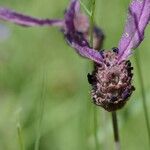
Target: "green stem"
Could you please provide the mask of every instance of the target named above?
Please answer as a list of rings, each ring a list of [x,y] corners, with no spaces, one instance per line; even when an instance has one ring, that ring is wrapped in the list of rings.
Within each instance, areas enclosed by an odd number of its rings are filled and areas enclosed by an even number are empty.
[[[90,24],[90,44],[92,48],[93,46],[93,37],[94,23],[94,19],[95,15],[94,17],[95,12],[96,0],[92,0],[91,9]],[[95,107],[94,108],[94,132],[95,144],[96,150],[100,149],[99,148],[98,138],[97,131],[97,111]]]
[[[148,138],[149,142],[149,147],[150,145],[150,125],[148,112],[146,98],[144,86],[144,84],[142,72],[140,64],[140,54],[139,56],[138,51],[135,56],[135,61],[137,69],[137,73],[139,78],[139,82],[141,89],[141,93],[142,97],[143,101],[142,99],[143,105],[144,114],[145,118],[145,121],[147,129]]]
[[[88,15],[91,16],[91,13],[85,5],[81,0],[79,0],[80,3],[83,8]]]
[[[99,144],[98,139],[97,128],[98,130],[97,123],[97,110],[94,105],[94,132],[95,144],[96,150],[99,150]]]
[[[20,124],[19,122],[17,126],[18,140],[19,140],[20,150],[25,150],[24,145],[23,138],[22,129]]]
[[[37,134],[36,138],[35,145],[34,149],[37,150],[39,150],[40,145],[40,141],[42,129],[42,124],[44,113],[45,101],[46,85],[45,87],[46,81],[46,76],[47,75],[43,74],[42,86],[40,87],[42,88],[40,101],[39,102],[38,110],[37,110],[39,113],[38,117],[39,116],[37,127]]]
[[[117,114],[116,112],[112,112],[112,119],[113,127],[114,135],[115,145],[115,149],[117,150],[121,150],[120,146],[120,142],[119,133],[118,127]]]
[[[92,2],[91,6],[91,10],[90,23],[90,42],[92,48],[93,46],[93,36],[94,24],[95,12],[96,0],[92,0],[91,4]]]

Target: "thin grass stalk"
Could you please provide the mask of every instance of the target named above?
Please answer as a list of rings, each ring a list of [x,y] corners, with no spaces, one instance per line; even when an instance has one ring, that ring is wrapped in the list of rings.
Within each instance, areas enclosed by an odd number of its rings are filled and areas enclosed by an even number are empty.
[[[138,78],[139,78],[139,82],[141,89],[141,95],[143,100],[142,101],[144,114],[145,118],[145,122],[147,130],[148,137],[149,143],[149,148],[150,146],[150,125],[148,111],[146,99],[145,90],[144,82],[141,68],[140,63],[141,62],[140,59],[140,55],[138,53],[140,52],[138,52],[136,53],[134,59],[135,57],[135,61],[137,70]]]
[[[118,124],[117,115],[116,111],[114,112],[112,112],[112,118],[113,130],[114,134],[115,148],[117,150],[121,150],[120,143],[119,133]]]
[[[93,35],[94,25],[95,11],[96,4],[96,0],[92,0],[91,5],[91,10],[90,23],[90,44],[92,48],[93,46]]]
[[[40,143],[42,128],[42,124],[44,113],[45,103],[45,99],[46,93],[45,95],[46,91],[46,84],[45,86],[46,82],[46,72],[44,72],[43,75],[42,84],[41,88],[42,88],[40,101],[39,102],[38,110],[37,110],[39,113],[38,117],[39,117],[37,125],[37,132],[35,144],[34,150],[39,150],[40,148]]]
[[[95,146],[96,148],[94,149],[99,150],[99,146],[98,137],[98,133],[97,135],[98,130],[97,121],[98,123],[97,118],[97,109],[95,107],[94,105],[94,134],[95,142]]]
[[[92,0],[91,5],[91,9],[90,24],[90,44],[92,48],[93,46],[93,37],[94,23],[95,14],[96,0]],[[99,145],[97,131],[98,133],[97,122],[97,111],[95,105],[94,107],[94,133],[95,145],[95,149],[98,150],[99,150]]]
[[[17,125],[17,130],[18,138],[20,149],[21,150],[25,150],[24,142],[23,137],[22,129],[20,123],[20,121]]]
[[[80,3],[83,8],[88,15],[91,16],[91,12],[90,11],[86,6],[81,0],[79,0]]]
[[[104,135],[105,133],[103,140],[103,146],[102,144],[103,150],[108,150],[109,148],[109,140],[107,140],[108,136],[108,125],[107,127],[108,123],[108,114],[107,116],[108,112],[102,109],[101,111],[102,121],[102,127],[100,128],[104,131],[102,131]]]
[[[91,9],[89,10],[84,4],[81,0],[80,1],[80,3],[81,5],[89,16],[90,16],[90,46],[93,47],[93,36],[94,24],[95,12],[96,0],[92,0],[91,5]],[[93,108],[94,125],[94,133],[95,145],[95,149],[98,150],[99,150],[98,133],[97,135],[98,128],[97,125],[97,110],[95,106]]]

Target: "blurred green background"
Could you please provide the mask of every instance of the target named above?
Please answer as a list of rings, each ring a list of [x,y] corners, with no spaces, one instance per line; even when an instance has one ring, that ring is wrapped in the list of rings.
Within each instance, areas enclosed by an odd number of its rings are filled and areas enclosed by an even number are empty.
[[[90,87],[87,81],[87,73],[92,71],[90,63],[88,60],[80,58],[64,41],[63,36],[57,28],[44,27],[28,28],[21,27],[1,21],[0,28],[5,29],[6,37],[0,39],[0,150],[20,150],[18,139],[17,128],[19,123],[22,128],[22,134],[26,150],[33,150],[38,134],[41,133],[40,150],[95,150],[94,133],[94,107],[90,99]],[[134,68],[134,83],[136,90],[129,101],[123,109],[118,111],[118,116],[122,150],[148,150],[148,140],[142,104],[141,94],[136,67],[132,56],[132,60]],[[106,37],[104,48],[109,49],[117,45],[123,31],[129,0],[97,0],[96,9],[96,15],[95,22],[104,30]],[[69,0],[12,0],[0,0],[0,5],[37,17],[50,18],[63,18],[64,10],[68,4]],[[105,112],[102,108],[96,107],[97,111],[98,128],[97,131],[100,150],[114,150],[113,135],[110,113]],[[145,85],[145,91],[147,99],[148,109],[150,106],[150,78],[149,80],[150,71],[149,67],[150,63],[150,27],[146,31],[145,39],[137,51],[140,54],[142,71]],[[44,105],[44,114],[40,128],[38,127],[41,113]],[[87,0],[82,1],[88,4]]]

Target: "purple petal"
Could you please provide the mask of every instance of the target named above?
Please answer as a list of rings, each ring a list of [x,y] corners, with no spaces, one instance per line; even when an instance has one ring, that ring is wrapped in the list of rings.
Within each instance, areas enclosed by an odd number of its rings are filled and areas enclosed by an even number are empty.
[[[87,40],[83,38],[83,34],[81,33],[73,32],[75,33],[70,33],[65,36],[66,38],[66,39],[70,45],[72,47],[73,47],[80,56],[87,58],[95,62],[100,64],[101,62],[102,64],[103,59],[100,53],[97,51],[93,49],[89,48],[89,45],[87,41],[85,41]]]
[[[79,0],[71,0],[71,2],[66,12],[65,17],[65,21],[66,27],[64,31],[65,37],[70,46],[73,47],[80,56],[90,59],[95,62],[100,63],[101,63],[103,59],[101,55],[98,51],[95,50],[90,48],[89,45],[89,44],[85,38],[88,36],[89,22],[86,15],[82,14],[80,10],[80,5]],[[98,36],[97,33],[96,36]]]
[[[14,23],[24,26],[30,27],[31,26],[56,26],[63,27],[64,25],[64,24],[63,20],[55,20],[45,19],[41,19],[35,18],[21,14],[16,12],[12,10],[10,10],[6,8],[0,8],[0,19]]]
[[[102,49],[104,40],[105,38],[105,36],[101,28],[100,28],[96,26],[94,28],[93,34],[94,36],[93,41],[94,39],[93,43],[93,47],[95,50],[99,50]]]
[[[131,50],[137,48],[143,40],[144,38],[144,31],[149,21],[150,15],[150,0],[132,0],[132,1],[129,7],[129,14],[127,20],[126,27],[125,25],[125,30],[119,43],[119,47],[118,45],[119,51],[119,62],[128,58],[131,54]]]
[[[66,12],[65,17],[65,21],[66,27],[65,31],[67,32],[75,30],[76,31],[84,33],[88,32],[90,24],[88,18],[85,14],[81,12],[80,7],[80,5],[79,0],[71,0],[70,4]]]
[[[79,1],[77,0],[71,0],[70,4],[66,12],[65,16],[65,20],[66,28],[67,32],[71,31],[71,32],[75,31],[74,22],[75,14],[78,8],[79,9],[80,9],[79,5]]]

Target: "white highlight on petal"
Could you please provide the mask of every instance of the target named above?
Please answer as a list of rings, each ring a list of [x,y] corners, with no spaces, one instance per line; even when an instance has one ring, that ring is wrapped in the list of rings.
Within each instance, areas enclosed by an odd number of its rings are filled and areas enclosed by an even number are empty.
[[[128,38],[129,37],[129,33],[126,32],[124,35],[124,37]]]

